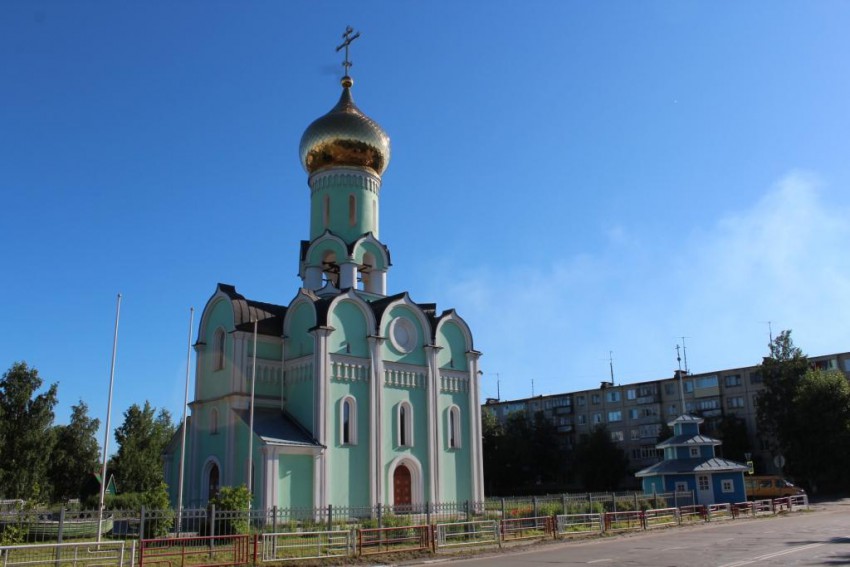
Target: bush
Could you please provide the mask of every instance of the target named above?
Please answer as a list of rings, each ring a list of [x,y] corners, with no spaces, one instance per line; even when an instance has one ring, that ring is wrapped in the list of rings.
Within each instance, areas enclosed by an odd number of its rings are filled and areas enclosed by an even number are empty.
[[[251,499],[251,495],[246,486],[244,484],[237,487],[222,487],[211,503],[215,505],[217,511],[226,512],[231,512],[228,514],[224,514],[224,519],[218,524],[217,533],[221,535],[236,534],[247,534],[249,531],[249,525],[248,510]]]

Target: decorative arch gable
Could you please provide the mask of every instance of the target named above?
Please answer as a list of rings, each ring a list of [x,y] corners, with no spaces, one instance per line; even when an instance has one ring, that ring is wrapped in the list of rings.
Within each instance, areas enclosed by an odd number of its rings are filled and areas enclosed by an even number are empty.
[[[316,296],[306,290],[302,289],[289,305],[283,324],[284,334],[286,338],[286,346],[285,359],[296,358],[313,353],[314,347],[314,338],[309,331],[317,325]]]
[[[370,259],[368,255],[371,255],[371,259],[374,259],[374,264],[369,267],[374,270],[387,270],[391,263],[388,249],[370,233],[368,233],[354,242],[353,247],[352,256],[358,265],[363,265],[369,263],[364,260]]]
[[[326,232],[309,244],[303,261],[305,265],[319,265],[324,261],[326,252],[334,252],[337,262],[341,262],[349,257],[348,249],[345,242],[338,236],[326,230]]]
[[[330,303],[328,311],[328,325],[336,330],[331,333],[329,347],[331,352],[350,355],[365,358],[369,357],[367,337],[375,334],[376,322],[372,308],[354,291],[350,290],[335,297]]]
[[[436,323],[435,344],[440,347],[437,357],[439,367],[460,370],[467,370],[467,360],[466,353],[473,351],[472,334],[466,322],[452,310],[448,310],[441,315]]]
[[[406,363],[422,365],[426,363],[423,346],[431,344],[432,328],[427,316],[419,306],[411,300],[408,294],[404,293],[399,297],[388,303],[381,313],[380,334],[388,339],[383,345],[384,354],[386,359]]]

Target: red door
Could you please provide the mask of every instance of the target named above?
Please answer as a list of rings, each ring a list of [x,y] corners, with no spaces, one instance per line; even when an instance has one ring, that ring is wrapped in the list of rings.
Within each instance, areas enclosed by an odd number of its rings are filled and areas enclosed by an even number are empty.
[[[396,506],[403,505],[409,506],[412,502],[411,493],[411,474],[409,469],[404,465],[399,465],[395,470],[393,475],[394,497],[394,503]]]

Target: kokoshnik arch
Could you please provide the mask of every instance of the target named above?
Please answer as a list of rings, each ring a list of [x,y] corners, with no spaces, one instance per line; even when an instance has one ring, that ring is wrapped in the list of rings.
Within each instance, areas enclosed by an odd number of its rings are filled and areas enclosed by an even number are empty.
[[[307,127],[300,142],[300,160],[307,173],[310,192],[310,239],[300,242],[299,274],[302,285],[286,306],[247,299],[231,285],[219,284],[202,312],[196,349],[196,380],[187,426],[183,505],[203,505],[223,486],[252,485],[254,508],[397,505],[483,499],[478,358],[468,324],[452,309],[438,314],[435,304],[414,302],[406,292],[388,295],[389,250],[379,238],[381,180],[390,160],[390,140],[385,131],[354,104],[347,50],[351,31],[346,32],[346,71],[338,104]],[[166,479],[176,504],[182,431],[178,431],[165,453]],[[257,331],[253,433],[249,428],[255,320]]]

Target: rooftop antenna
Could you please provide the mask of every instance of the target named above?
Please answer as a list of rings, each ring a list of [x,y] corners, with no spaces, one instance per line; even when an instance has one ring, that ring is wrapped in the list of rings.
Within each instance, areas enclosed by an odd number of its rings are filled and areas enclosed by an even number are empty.
[[[534,397],[534,380],[532,377],[531,382],[531,397]]]
[[[681,364],[682,360],[680,354],[680,345],[676,345],[678,368],[679,386],[682,411],[681,415],[685,415],[685,401],[683,383],[682,372],[682,368]]]
[[[497,400],[500,401],[500,374],[498,373],[496,373],[497,379]]]
[[[609,365],[611,381],[611,382],[612,387],[615,383],[614,379],[613,362],[613,352],[609,350]]]
[[[679,338],[683,339],[682,340],[682,347],[684,362],[685,372],[686,374],[690,374],[687,359],[686,346],[685,339],[688,338],[683,336]]]
[[[342,65],[345,69],[344,76],[349,78],[349,69],[353,64],[349,58],[349,45],[355,40],[360,37],[360,32],[355,32],[351,26],[347,26],[345,31],[342,35],[344,42],[336,47],[336,53],[343,49],[345,50],[345,57]]]

